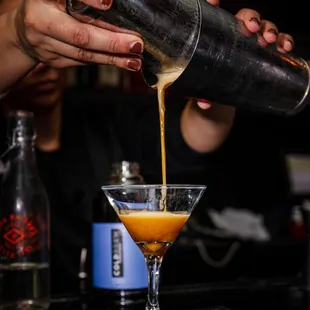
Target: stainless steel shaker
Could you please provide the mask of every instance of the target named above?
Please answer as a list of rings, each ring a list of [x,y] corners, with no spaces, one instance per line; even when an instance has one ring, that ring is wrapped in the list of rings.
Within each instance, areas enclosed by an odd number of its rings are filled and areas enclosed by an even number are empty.
[[[309,64],[304,60],[295,56],[278,52],[275,45],[264,48],[257,43],[257,35],[253,35],[246,29],[244,24],[231,14],[208,3],[204,0],[199,0],[201,7],[201,30],[196,49],[190,62],[186,69],[176,82],[171,85],[169,91],[181,95],[204,99],[226,105],[232,105],[238,108],[248,109],[254,111],[270,112],[276,114],[293,115],[309,104],[310,100],[309,88],[310,84],[310,75]]]
[[[85,22],[95,22],[99,19],[117,26],[138,32],[142,35],[146,43],[142,72],[145,80],[150,86],[155,86],[157,79],[156,75],[168,67],[178,67],[181,62],[186,68],[181,76],[169,87],[169,91],[181,96],[202,99],[249,110],[288,115],[295,114],[308,104],[310,100],[309,89],[310,81],[309,76],[310,72],[308,63],[304,60],[291,54],[283,54],[277,51],[276,46],[272,45],[265,48],[259,45],[257,37],[248,31],[243,23],[234,16],[223,9],[211,5],[205,0],[114,0],[111,9],[107,11],[99,11],[85,5],[79,0],[67,0],[67,10],[72,16]]]

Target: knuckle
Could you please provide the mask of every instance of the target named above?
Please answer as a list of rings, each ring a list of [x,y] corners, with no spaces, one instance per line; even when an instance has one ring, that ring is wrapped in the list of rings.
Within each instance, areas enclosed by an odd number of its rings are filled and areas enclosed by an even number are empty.
[[[268,23],[270,24],[268,24],[270,28],[278,29],[277,28],[277,27],[275,23],[271,22]]]
[[[109,44],[109,51],[113,53],[118,53],[120,50],[120,41],[117,39],[112,39]]]
[[[44,58],[45,62],[49,63],[50,64],[57,62],[61,59],[61,56],[60,56],[56,54],[48,54],[50,55],[46,55]]]
[[[31,14],[28,12],[26,12],[23,19],[24,24],[25,28],[35,28],[36,23],[34,21]]]
[[[281,32],[281,33],[278,34],[278,37],[279,41],[283,41],[285,39],[286,35],[285,34]]]
[[[257,11],[252,9],[248,9],[248,13],[258,18],[260,18],[260,13]]]
[[[59,69],[64,68],[68,66],[68,60],[70,63],[70,59],[69,61],[68,59],[64,57],[59,55],[58,57],[53,59],[53,60],[48,62],[49,65],[51,66]]]
[[[73,44],[79,46],[83,47],[87,47],[89,45],[90,39],[90,35],[89,31],[86,28],[80,27],[73,30],[72,35]]]
[[[238,12],[240,12],[244,14],[253,14],[254,11],[252,9],[245,7],[247,8],[243,8]]]
[[[286,34],[286,38],[291,41],[294,42],[294,40],[292,36],[288,34]]]
[[[45,57],[47,59],[50,61],[54,61],[59,59],[61,57],[57,54],[53,53],[47,53]]]
[[[77,59],[81,61],[89,62],[91,61],[93,57],[93,53],[84,49],[79,49],[77,53]]]
[[[278,32],[278,28],[274,23],[269,21],[265,21],[265,23],[263,25],[264,30],[274,29],[274,30]]]
[[[260,14],[256,11],[251,9],[244,9],[243,13],[242,11],[242,15],[243,15],[245,19],[252,19],[253,17],[258,19],[261,23],[261,18]]]
[[[108,55],[107,64],[111,65],[115,65],[116,63],[116,56],[110,55],[109,57]]]

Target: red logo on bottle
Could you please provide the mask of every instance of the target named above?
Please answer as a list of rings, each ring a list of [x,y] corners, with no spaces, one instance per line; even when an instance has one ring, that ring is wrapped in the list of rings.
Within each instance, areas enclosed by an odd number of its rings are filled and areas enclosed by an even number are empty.
[[[38,250],[41,247],[39,235],[40,222],[34,217],[32,213],[21,215],[12,214],[0,220],[0,254],[4,257],[8,259],[12,259],[25,256],[26,254],[30,254]]]
[[[4,235],[4,239],[14,245],[18,243],[23,240],[27,236],[19,230],[14,228],[12,229]]]

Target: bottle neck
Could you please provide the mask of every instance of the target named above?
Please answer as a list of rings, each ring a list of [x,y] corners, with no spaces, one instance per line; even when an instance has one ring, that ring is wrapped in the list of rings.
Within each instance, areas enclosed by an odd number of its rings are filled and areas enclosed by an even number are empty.
[[[138,163],[134,162],[122,161],[123,162],[114,163],[112,166],[111,172],[109,178],[109,184],[129,185],[138,184],[143,184],[144,182],[143,178],[140,174],[140,168]]]
[[[35,146],[35,141],[33,138],[29,137],[20,137],[14,141],[12,145],[13,147],[12,151],[13,153],[11,158],[11,162],[19,162],[21,166],[22,165],[29,168],[26,169],[31,169],[35,171],[37,170],[36,162],[36,158],[34,144]]]
[[[26,190],[28,193],[32,191],[33,188],[41,188],[41,182],[38,169],[37,168],[36,159],[33,140],[29,139],[20,139],[13,144],[7,156],[6,167],[3,177],[2,182],[2,191],[7,193],[11,192],[15,195],[17,195],[17,192],[22,192]]]

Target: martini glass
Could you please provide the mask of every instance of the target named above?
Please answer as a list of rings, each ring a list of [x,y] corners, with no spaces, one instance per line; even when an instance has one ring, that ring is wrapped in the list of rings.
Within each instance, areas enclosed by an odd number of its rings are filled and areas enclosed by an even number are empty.
[[[174,243],[180,232],[205,190],[206,186],[201,185],[120,185],[118,186],[103,186],[102,189],[122,222],[133,239],[144,255],[148,269],[148,294],[146,310],[159,310],[158,296],[160,269],[163,258],[170,246]]]

